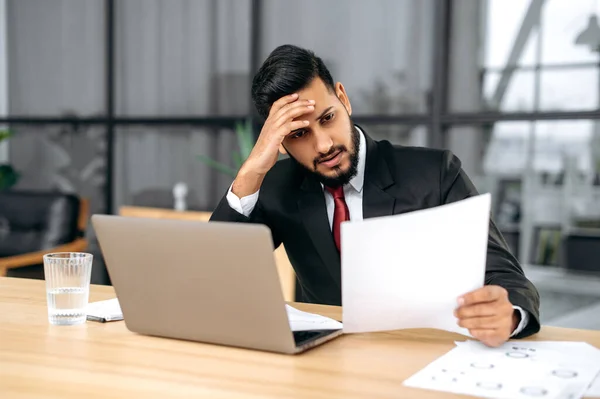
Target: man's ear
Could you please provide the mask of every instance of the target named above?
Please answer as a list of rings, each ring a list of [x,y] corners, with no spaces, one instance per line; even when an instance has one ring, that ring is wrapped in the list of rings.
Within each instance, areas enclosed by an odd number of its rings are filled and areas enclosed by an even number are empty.
[[[344,87],[342,83],[338,81],[335,85],[335,89],[336,95],[342,104],[343,104],[347,111],[350,116],[352,113],[352,109],[351,104]]]

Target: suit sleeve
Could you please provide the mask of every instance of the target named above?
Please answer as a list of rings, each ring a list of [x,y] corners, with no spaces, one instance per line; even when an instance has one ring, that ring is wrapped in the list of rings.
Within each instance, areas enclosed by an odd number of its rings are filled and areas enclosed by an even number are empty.
[[[232,204],[231,186],[228,191],[222,198],[210,217],[210,221],[247,223],[262,224],[267,226],[271,231],[274,249],[278,248],[281,243],[281,239],[267,219],[266,214],[262,205],[259,193],[256,193],[251,196],[240,199],[236,198],[239,204]],[[248,200],[246,204],[243,203],[244,200]],[[233,208],[242,208],[237,210]]]
[[[500,285],[508,291],[509,299],[512,304],[520,307],[529,313],[529,321],[525,328],[517,334],[514,338],[523,338],[536,333],[540,330],[539,310],[539,294],[536,288],[526,277],[520,264],[510,251],[500,231],[490,217],[485,280],[485,285]],[[440,183],[441,204],[449,203],[458,201],[478,194],[476,189],[462,168],[460,160],[449,151],[445,151],[442,157],[442,163]]]

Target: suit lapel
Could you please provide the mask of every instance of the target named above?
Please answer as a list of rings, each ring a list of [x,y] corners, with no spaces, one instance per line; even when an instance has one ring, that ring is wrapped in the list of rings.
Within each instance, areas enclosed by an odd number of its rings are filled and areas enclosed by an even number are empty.
[[[388,165],[388,155],[380,143],[377,143],[365,134],[367,146],[367,155],[363,191],[363,219],[392,215],[394,210],[395,198],[385,190],[394,184],[394,180]]]
[[[341,268],[340,255],[337,249],[330,229],[325,200],[321,186],[317,180],[307,175],[303,181],[298,202],[300,217],[314,246],[334,281],[341,287]],[[395,198],[385,190],[393,185],[394,181],[387,162],[388,155],[382,146],[371,139],[365,134],[367,146],[367,155],[363,188],[363,219],[392,215],[394,208]]]
[[[363,219],[393,215],[395,199],[374,183],[365,181],[364,189],[365,191],[363,197]]]
[[[324,196],[320,184],[315,180],[307,176],[302,185],[302,191],[298,203],[301,219],[313,244],[330,274],[336,283],[341,287],[341,271],[340,256],[335,244],[329,224],[326,206]]]

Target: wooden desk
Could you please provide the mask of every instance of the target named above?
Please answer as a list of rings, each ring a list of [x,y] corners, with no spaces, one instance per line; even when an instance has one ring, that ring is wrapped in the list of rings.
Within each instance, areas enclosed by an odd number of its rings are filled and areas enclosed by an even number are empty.
[[[403,387],[404,380],[453,347],[453,340],[462,338],[458,335],[430,330],[418,330],[384,333],[346,335],[298,356],[290,356],[137,335],[128,331],[123,322],[99,323],[91,322],[78,326],[63,327],[49,325],[47,319],[44,281],[0,278],[0,398],[149,398],[154,397],[213,398],[449,398],[463,396]],[[600,348],[600,332],[545,327],[535,340],[569,340],[586,341]],[[296,304],[298,308],[340,319],[341,309],[334,307]],[[90,300],[95,301],[115,297],[112,287],[92,286]]]

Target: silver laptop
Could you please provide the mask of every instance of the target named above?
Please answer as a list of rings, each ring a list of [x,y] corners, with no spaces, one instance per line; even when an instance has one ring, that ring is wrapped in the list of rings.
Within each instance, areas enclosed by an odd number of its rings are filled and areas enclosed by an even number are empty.
[[[339,336],[342,330],[324,330],[293,332],[290,327],[273,251],[272,235],[266,226],[236,223],[204,222],[135,218],[106,215],[93,215],[92,221],[110,277],[120,303],[127,329],[142,334],[291,354],[299,353]]]

